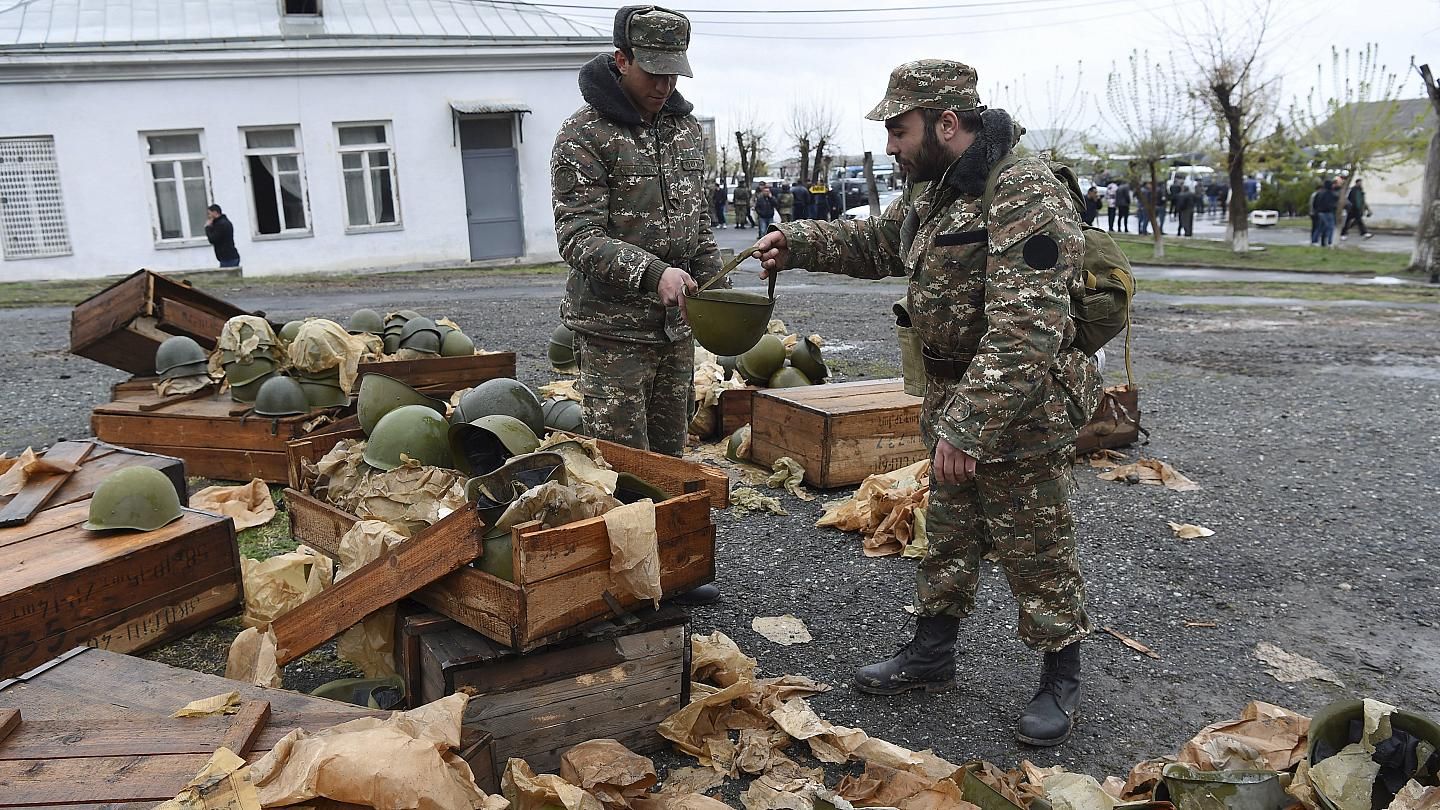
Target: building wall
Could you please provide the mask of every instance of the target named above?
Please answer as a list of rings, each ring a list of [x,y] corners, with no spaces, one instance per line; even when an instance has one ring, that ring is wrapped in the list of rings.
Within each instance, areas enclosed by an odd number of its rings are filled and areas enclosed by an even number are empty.
[[[460,150],[449,103],[453,100],[508,100],[526,104],[518,152],[526,262],[558,259],[549,194],[548,154],[559,126],[581,103],[574,68],[386,75],[223,77],[0,85],[0,137],[53,135],[73,255],[0,262],[0,281],[89,277],[124,274],[143,266],[164,272],[215,267],[211,246],[156,248],[152,225],[153,196],[141,131],[202,129],[212,193],[233,223],[246,275],[454,265],[468,262],[469,250]],[[312,232],[304,237],[255,237],[240,128],[299,124]],[[335,122],[391,121],[401,219],[400,230],[347,234]]]
[[[1423,161],[1408,161],[1383,171],[1367,172],[1363,179],[1366,190],[1367,204],[1373,213],[1368,223],[1385,227],[1413,229],[1418,226],[1422,204],[1424,167]]]

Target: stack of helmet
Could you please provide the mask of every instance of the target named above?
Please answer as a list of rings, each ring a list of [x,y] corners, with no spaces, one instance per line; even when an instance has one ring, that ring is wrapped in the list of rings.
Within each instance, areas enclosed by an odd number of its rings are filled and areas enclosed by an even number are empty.
[[[254,411],[256,415],[275,418],[307,414],[311,407],[306,391],[296,379],[278,374],[267,379],[259,389],[254,402]]]
[[[472,339],[445,319],[441,319],[437,324],[442,336],[440,355],[446,357],[475,355],[475,345]]]
[[[422,394],[403,382],[384,375],[371,373],[362,376],[357,399],[357,417],[368,438],[364,458],[367,464],[381,470],[391,470],[403,465],[405,456],[426,466],[453,467],[448,438],[448,424],[445,419],[445,403]]]
[[[242,343],[255,338],[258,342],[255,349],[248,354],[230,349],[221,349],[221,360],[226,379],[230,386],[232,399],[245,403],[253,403],[261,386],[278,371],[284,351],[276,346],[277,339],[268,329],[264,332],[259,332],[247,323],[241,323],[238,329],[238,337]]]
[[[293,342],[299,333],[300,328],[304,322],[303,320],[291,320],[284,324],[277,334],[277,336],[281,343],[287,345]]]
[[[421,316],[408,319],[401,328],[398,345],[398,349],[406,349],[426,355],[439,356],[444,337],[440,328],[432,319]]]
[[[388,316],[384,321],[382,329],[356,329],[355,319],[365,314],[364,321],[368,323],[371,315],[377,316],[370,310],[360,310],[352,318],[351,332],[370,331],[381,335],[383,339],[383,349],[386,354],[394,354],[403,349],[425,356],[467,356],[475,354],[475,343],[452,323],[443,318],[435,319],[427,318],[412,310],[401,310]]]
[[[155,361],[156,373],[164,380],[189,377],[205,376],[208,372],[208,356],[204,349],[193,339],[187,336],[175,336],[164,341],[157,350]]]
[[[406,323],[411,319],[420,317],[419,313],[412,310],[401,310],[387,316],[384,322],[382,335],[384,346],[383,346],[385,354],[393,354],[397,352],[400,346],[400,337]]]
[[[581,404],[573,399],[563,398],[547,400],[542,407],[542,416],[544,427],[548,429],[569,432],[579,432],[582,426],[581,415]]]
[[[304,395],[310,408],[342,407],[349,404],[349,393],[341,384],[341,366],[349,339],[346,332],[337,322],[326,319],[312,318],[305,321],[286,348],[296,381]]]
[[[573,331],[561,323],[554,331],[548,345],[548,355],[553,370],[560,373],[576,373],[579,369],[579,359],[575,344],[575,336]]]
[[[773,388],[799,387],[820,383],[829,376],[828,366],[824,363],[819,345],[810,337],[799,342],[788,353],[789,365],[786,365],[787,352],[781,338],[773,334],[767,334],[749,350],[738,356],[721,356],[716,359],[728,377],[737,371],[749,385]]]
[[[347,332],[352,335],[365,334],[383,335],[385,330],[384,321],[378,312],[372,309],[362,308],[353,312],[346,324]]]
[[[348,404],[349,398],[341,385],[339,365],[317,372],[311,372],[295,369],[296,381],[310,408],[319,408],[340,407]]]

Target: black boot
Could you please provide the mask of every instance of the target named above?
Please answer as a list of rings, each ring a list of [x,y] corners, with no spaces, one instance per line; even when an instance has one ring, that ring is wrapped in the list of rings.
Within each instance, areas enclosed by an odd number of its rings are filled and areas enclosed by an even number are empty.
[[[1017,738],[1023,743],[1044,747],[1057,745],[1065,741],[1071,733],[1081,700],[1079,643],[1072,643],[1060,651],[1045,653],[1040,686],[1018,721]]]
[[[914,638],[893,657],[885,661],[860,668],[854,678],[855,687],[866,694],[896,695],[916,688],[938,693],[954,686],[954,648],[960,619],[948,616],[919,617]]]

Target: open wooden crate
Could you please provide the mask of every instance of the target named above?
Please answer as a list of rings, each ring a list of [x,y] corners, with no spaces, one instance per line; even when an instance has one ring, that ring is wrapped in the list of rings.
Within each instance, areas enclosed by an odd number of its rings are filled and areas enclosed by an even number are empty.
[[[516,377],[516,354],[509,351],[453,357],[432,357],[409,360],[361,363],[358,368],[358,376],[370,373],[380,373],[402,381],[430,396],[446,399],[456,391],[474,386],[491,379]]]
[[[513,583],[467,566],[410,595],[416,601],[494,640],[525,652],[570,635],[579,625],[613,614],[613,606],[634,607],[640,600],[611,590],[610,545],[603,516],[548,529],[533,521],[512,528]],[[601,453],[614,468],[645,479],[672,497],[656,505],[662,590],[668,597],[713,581],[715,529],[709,508],[728,506],[728,480],[721,470],[600,440]],[[337,556],[340,537],[359,519],[307,493],[312,482],[302,461],[316,461],[342,439],[364,438],[359,430],[319,434],[290,444],[292,481],[284,493],[294,538],[330,556]],[[428,532],[453,533],[459,523],[478,539],[486,529],[473,508],[455,512],[413,538],[422,542]]]

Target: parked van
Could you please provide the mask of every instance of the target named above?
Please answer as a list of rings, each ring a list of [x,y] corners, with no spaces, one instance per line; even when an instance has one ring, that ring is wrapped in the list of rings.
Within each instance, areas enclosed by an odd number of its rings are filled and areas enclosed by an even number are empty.
[[[1178,182],[1184,183],[1188,180],[1194,179],[1198,189],[1202,189],[1216,179],[1216,170],[1209,166],[1185,166],[1173,167],[1165,184],[1167,188]]]

